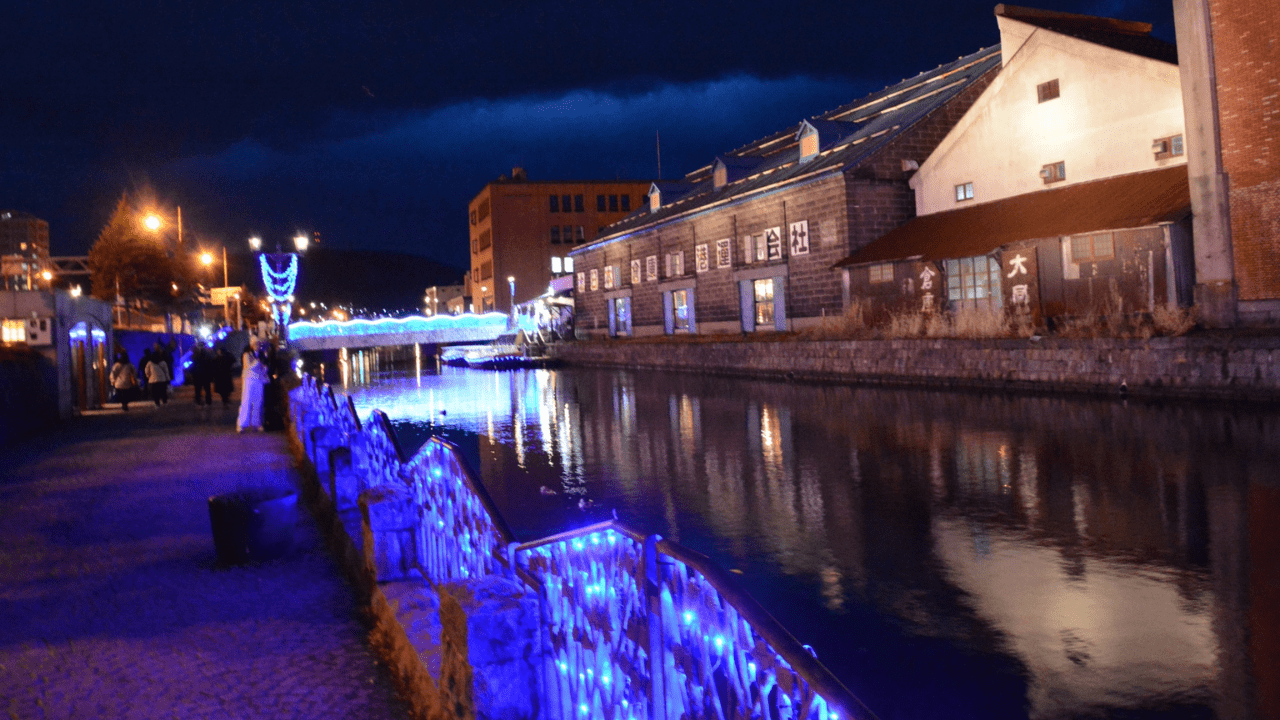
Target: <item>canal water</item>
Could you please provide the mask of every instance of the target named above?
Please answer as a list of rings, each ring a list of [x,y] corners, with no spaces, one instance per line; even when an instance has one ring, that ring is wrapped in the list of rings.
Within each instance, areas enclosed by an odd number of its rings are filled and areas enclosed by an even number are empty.
[[[391,378],[349,389],[362,413],[378,407],[391,416],[407,454],[435,433],[460,444],[518,538],[526,540],[615,516],[641,532],[660,534],[714,558],[884,720],[982,718],[1280,718],[1280,409],[827,386],[636,371],[581,369],[496,372],[446,368],[439,374]]]

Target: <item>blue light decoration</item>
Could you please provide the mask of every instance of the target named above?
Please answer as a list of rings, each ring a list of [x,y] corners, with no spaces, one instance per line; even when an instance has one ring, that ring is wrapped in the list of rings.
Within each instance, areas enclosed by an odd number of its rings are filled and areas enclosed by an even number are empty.
[[[286,338],[288,322],[290,315],[298,273],[298,255],[291,253],[263,253],[259,258],[261,273],[265,288],[267,292],[277,326]],[[283,264],[284,268],[276,267]]]
[[[368,461],[363,487],[394,483],[409,487],[423,514],[417,537],[418,567],[431,584],[495,575],[530,578],[541,594],[543,649],[542,686],[553,717],[630,718],[735,717],[863,720],[871,714],[721,570],[706,558],[656,536],[643,536],[617,523],[607,522],[518,545],[480,484],[452,445],[432,437],[411,460],[403,461],[387,416],[377,410],[353,437]],[[355,415],[351,401],[340,405],[308,379],[289,395],[294,419],[323,414],[306,412],[314,406]],[[311,429],[294,424],[301,436]],[[356,417],[346,424],[360,426]]]
[[[289,336],[296,339],[388,334],[451,330],[505,328],[509,318],[506,314],[492,312],[481,314],[443,315],[428,316],[414,315],[401,318],[357,319],[343,321],[327,320],[318,322],[298,321],[289,326]]]

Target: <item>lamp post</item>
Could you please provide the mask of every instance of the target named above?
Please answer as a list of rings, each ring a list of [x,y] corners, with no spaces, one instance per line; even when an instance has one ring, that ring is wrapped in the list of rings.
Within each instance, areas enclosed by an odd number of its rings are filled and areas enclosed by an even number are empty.
[[[283,252],[278,243],[276,253],[260,253],[259,263],[265,288],[269,298],[271,310],[277,326],[277,333],[282,346],[287,344],[287,334],[288,322],[291,312],[298,271],[298,256],[309,248],[310,238],[301,232],[293,238],[295,252]],[[249,239],[250,247],[255,251],[260,251],[263,242],[257,236]]]
[[[509,284],[510,300],[510,311],[512,324],[514,325],[516,321],[515,281],[515,277],[510,275],[507,279]]]

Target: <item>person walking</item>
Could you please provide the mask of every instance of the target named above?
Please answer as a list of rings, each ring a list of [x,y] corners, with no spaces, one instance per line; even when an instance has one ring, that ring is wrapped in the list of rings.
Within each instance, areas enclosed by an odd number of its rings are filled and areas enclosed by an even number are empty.
[[[168,402],[168,389],[172,376],[169,365],[165,361],[162,354],[157,352],[152,354],[150,361],[146,365],[144,370],[151,393],[151,397],[157,407]]]
[[[242,432],[246,429],[263,430],[263,409],[264,389],[269,379],[265,351],[258,355],[246,352],[244,361],[245,365],[242,375],[241,402],[237,422],[237,432]]]
[[[201,342],[196,344],[192,354],[192,361],[190,367],[190,372],[195,392],[195,397],[194,401],[196,405],[212,405],[213,359],[208,347]]]
[[[233,381],[234,359],[223,345],[219,345],[212,362],[212,371],[214,391],[219,395],[224,406],[229,406],[229,399],[233,389]]]
[[[130,361],[126,351],[122,350],[117,353],[116,361],[113,365],[110,372],[110,379],[118,400],[121,404],[123,411],[128,411],[128,406],[134,395],[138,386],[137,369]]]

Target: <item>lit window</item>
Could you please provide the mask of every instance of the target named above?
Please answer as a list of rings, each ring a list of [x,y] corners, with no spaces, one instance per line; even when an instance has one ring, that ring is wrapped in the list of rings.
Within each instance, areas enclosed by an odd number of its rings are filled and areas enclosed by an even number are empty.
[[[563,272],[563,267],[562,258],[554,256],[551,259],[551,270],[553,274],[559,274]]]
[[[1160,160],[1183,155],[1184,151],[1183,135],[1176,135],[1154,140],[1152,144],[1152,149],[1155,160]]]
[[[755,325],[757,329],[773,329],[775,324],[774,315],[774,282],[773,278],[755,280],[753,284],[754,296]]]
[[[971,199],[973,199],[973,182],[966,182],[968,183],[960,184],[955,186],[955,193],[956,201],[961,201]]]
[[[574,272],[574,259],[571,257],[565,257],[564,260],[564,272],[569,273]]]
[[[615,266],[606,266],[604,269],[604,289],[613,289],[615,285]]]
[[[894,279],[894,266],[890,263],[872,265],[869,268],[869,279],[871,283],[892,282]]]
[[[1066,179],[1065,170],[1065,161],[1058,162],[1044,165],[1040,171],[1040,175],[1045,184],[1061,181]]]
[[[1113,233],[1099,233],[1090,235],[1075,236],[1071,238],[1072,262],[1077,263],[1094,262],[1111,259],[1115,257]]]
[[[1058,98],[1060,95],[1058,78],[1053,80],[1037,85],[1037,95],[1039,103]]]
[[[811,132],[800,139],[800,158],[803,160],[808,159],[818,154],[819,148],[819,138],[817,132]]]
[[[615,335],[630,335],[631,325],[630,298],[614,298],[612,301],[613,320],[612,327]]]
[[[688,301],[689,299],[688,290],[677,290],[672,292],[672,327],[675,332],[689,332],[689,312]]]
[[[0,341],[7,343],[26,343],[26,322],[22,319],[4,319],[0,336]]]

